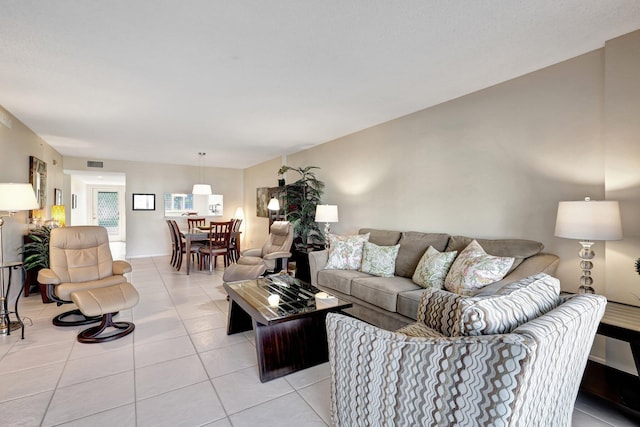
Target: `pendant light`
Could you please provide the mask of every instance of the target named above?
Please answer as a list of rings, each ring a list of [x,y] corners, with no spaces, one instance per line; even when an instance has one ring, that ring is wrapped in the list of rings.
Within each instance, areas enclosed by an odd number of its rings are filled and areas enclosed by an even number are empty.
[[[203,172],[203,168],[204,156],[207,154],[204,152],[199,152],[198,154],[200,158],[200,184],[193,184],[192,194],[197,195],[211,195],[212,193],[211,186],[208,184],[204,184]]]

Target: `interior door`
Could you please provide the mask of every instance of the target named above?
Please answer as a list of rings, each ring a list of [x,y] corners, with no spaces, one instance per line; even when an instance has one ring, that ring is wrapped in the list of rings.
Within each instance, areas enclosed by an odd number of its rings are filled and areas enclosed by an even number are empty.
[[[122,208],[124,204],[122,198],[122,190],[118,187],[94,187],[92,190],[92,207],[91,211],[92,224],[105,227],[108,233],[110,241],[123,241],[123,226],[121,218]]]

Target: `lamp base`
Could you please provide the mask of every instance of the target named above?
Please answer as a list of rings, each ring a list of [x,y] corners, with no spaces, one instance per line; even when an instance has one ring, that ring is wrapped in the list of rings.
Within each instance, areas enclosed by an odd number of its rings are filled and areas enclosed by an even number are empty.
[[[595,243],[591,241],[580,241],[582,248],[579,253],[580,259],[580,267],[582,270],[582,274],[580,278],[580,284],[578,292],[582,294],[595,294],[595,290],[591,285],[593,284],[593,280],[591,276],[591,269],[593,268],[593,264],[591,260],[595,257],[595,253],[590,247]]]
[[[324,232],[325,241],[325,245],[328,250],[329,246],[329,237],[330,229],[330,225],[327,221],[327,223],[325,223]]]

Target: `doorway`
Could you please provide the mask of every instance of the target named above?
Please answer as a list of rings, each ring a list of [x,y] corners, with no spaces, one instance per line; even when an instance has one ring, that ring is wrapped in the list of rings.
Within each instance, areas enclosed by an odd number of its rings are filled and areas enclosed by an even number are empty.
[[[102,226],[107,230],[110,241],[123,241],[124,237],[123,216],[120,212],[124,212],[124,192],[123,187],[95,187],[91,186],[92,199],[90,213],[92,224]]]
[[[126,248],[126,212],[125,208],[126,180],[125,174],[117,172],[66,170],[63,172],[70,177],[70,191],[72,198],[70,221],[70,225],[98,225],[103,226],[107,229],[114,260],[116,256],[113,249],[117,248],[117,252],[124,255]]]

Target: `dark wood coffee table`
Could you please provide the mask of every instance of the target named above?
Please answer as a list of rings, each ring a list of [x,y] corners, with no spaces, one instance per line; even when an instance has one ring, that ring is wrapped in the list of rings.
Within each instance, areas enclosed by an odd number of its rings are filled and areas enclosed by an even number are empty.
[[[227,283],[223,285],[229,296],[228,335],[251,330],[255,331],[256,346],[260,380],[264,382],[328,361],[328,351],[325,321],[327,312],[338,311],[353,306],[350,302],[337,299],[329,305],[324,304],[316,305],[315,293],[322,292],[311,285],[287,275],[276,275],[247,281]]]

